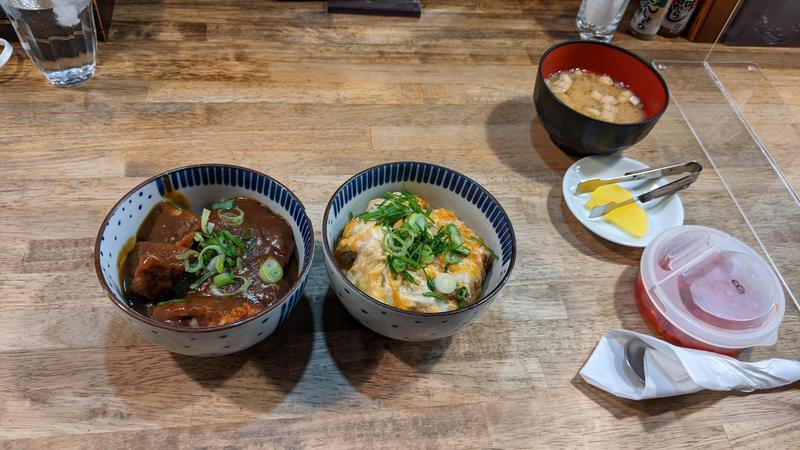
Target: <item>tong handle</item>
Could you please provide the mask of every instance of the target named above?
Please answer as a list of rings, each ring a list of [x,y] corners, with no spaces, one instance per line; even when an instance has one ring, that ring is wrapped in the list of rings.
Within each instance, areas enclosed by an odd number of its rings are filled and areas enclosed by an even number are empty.
[[[665,185],[647,192],[638,196],[637,199],[642,203],[644,203],[654,199],[662,197],[678,192],[687,188],[698,178],[699,173],[695,172]]]
[[[654,169],[648,168],[634,171],[626,172],[623,177],[628,181],[639,180],[663,177],[675,174],[687,172],[697,174],[702,171],[702,165],[695,161],[690,161],[688,162]]]

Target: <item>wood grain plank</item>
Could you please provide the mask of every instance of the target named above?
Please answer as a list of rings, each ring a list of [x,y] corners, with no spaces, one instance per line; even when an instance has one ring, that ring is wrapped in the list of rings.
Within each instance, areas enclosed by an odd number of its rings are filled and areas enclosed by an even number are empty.
[[[117,2],[111,39],[98,47],[98,74],[85,86],[67,90],[50,88],[17,45],[13,60],[0,71],[0,122],[5,124],[0,137],[0,448],[499,448],[630,447],[791,448],[798,438],[796,423],[800,393],[795,386],[752,394],[703,392],[687,396],[643,402],[620,400],[584,383],[577,374],[602,334],[614,327],[649,332],[632,297],[641,251],[606,242],[590,233],[566,210],[561,193],[561,176],[575,160],[554,147],[540,122],[531,99],[538,59],[554,42],[575,37],[576,0],[430,0],[419,20],[324,14],[324,2],[239,0],[128,0]],[[95,234],[108,209],[135,184],[170,167],[203,162],[227,162],[254,168],[282,181],[303,201],[316,228],[317,251],[302,301],[276,333],[254,348],[223,358],[192,358],[171,354],[149,342],[121,318],[96,281],[92,259]],[[519,254],[513,276],[487,313],[454,337],[430,343],[403,343],[380,337],[351,318],[330,288],[324,268],[319,225],[331,193],[354,173],[376,164],[399,159],[440,163],[472,177],[494,194],[512,217]],[[790,177],[800,177],[794,144],[800,134],[800,95],[796,91],[798,48],[716,47],[715,58],[761,64],[757,72],[720,71],[723,81]],[[756,248],[758,244],[674,103],[647,137],[624,154],[655,166],[696,158],[707,167],[696,184],[682,194],[686,221],[721,228]],[[651,59],[703,59],[710,47],[681,39],[642,41],[618,31],[614,43]],[[745,160],[724,167],[743,189],[737,200],[763,217],[770,217],[780,185],[760,183]],[[777,345],[748,350],[740,357],[748,361],[776,357],[800,359],[800,312],[789,302]],[[763,222],[755,229],[784,247],[773,250],[776,260],[793,267],[800,264],[792,246],[800,237],[796,224]],[[702,106],[720,93],[705,88],[683,107]],[[687,76],[671,83],[672,92],[693,88],[695,80]],[[707,118],[726,119],[716,109]]]

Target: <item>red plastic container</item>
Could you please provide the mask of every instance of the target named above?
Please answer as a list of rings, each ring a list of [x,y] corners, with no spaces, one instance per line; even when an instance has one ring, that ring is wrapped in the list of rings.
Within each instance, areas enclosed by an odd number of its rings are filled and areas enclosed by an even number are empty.
[[[661,234],[646,247],[641,260],[639,276],[636,281],[635,296],[643,317],[650,327],[668,341],[676,345],[735,356],[745,348],[774,344],[785,309],[783,288],[774,272],[760,256],[744,243],[718,230],[700,226],[689,225],[672,228]]]

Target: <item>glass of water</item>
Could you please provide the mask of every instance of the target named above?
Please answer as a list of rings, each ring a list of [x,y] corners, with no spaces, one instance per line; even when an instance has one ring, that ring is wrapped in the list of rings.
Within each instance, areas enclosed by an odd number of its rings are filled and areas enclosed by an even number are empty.
[[[576,21],[580,37],[585,40],[589,39],[598,40],[604,42],[610,42],[627,7],[629,0],[582,0]]]
[[[95,72],[96,61],[95,57],[96,43],[95,27],[91,0],[0,0],[0,5],[10,19],[25,52],[52,85],[59,87],[66,87],[78,85],[89,80]]]

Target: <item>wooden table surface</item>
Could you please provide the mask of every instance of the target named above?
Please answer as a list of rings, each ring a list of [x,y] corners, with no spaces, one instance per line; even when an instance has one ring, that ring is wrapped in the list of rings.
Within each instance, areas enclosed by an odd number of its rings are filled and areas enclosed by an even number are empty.
[[[554,42],[574,37],[575,1],[455,0],[427,1],[421,20],[324,15],[322,3],[221,0],[117,0],[111,41],[99,44],[97,77],[83,87],[63,91],[49,86],[19,50],[0,74],[0,381],[0,448],[245,448],[360,447],[364,448],[704,447],[794,448],[800,440],[800,393],[797,385],[754,394],[704,392],[675,398],[637,402],[618,399],[584,383],[577,374],[602,334],[615,327],[647,332],[631,294],[641,251],[614,245],[590,234],[567,212],[559,181],[572,160],[553,146],[538,121],[531,100],[535,67],[541,53]],[[302,199],[316,225],[333,190],[352,174],[374,164],[401,158],[437,162],[472,176],[498,197],[512,217],[519,244],[517,266],[505,290],[483,318],[448,340],[414,344],[395,342],[368,331],[350,318],[329,288],[320,257],[314,263],[304,299],[283,327],[257,347],[228,357],[201,359],[172,354],[146,341],[121,319],[98,285],[92,263],[93,240],[105,214],[131,187],[159,171],[189,163],[224,162],[253,167],[282,181]],[[709,169],[683,197],[687,221],[721,228],[754,245],[754,239],[715,173]],[[646,140],[625,154],[654,165],[694,158],[708,163],[675,106],[670,108]],[[708,47],[680,39],[643,42],[620,33],[615,42],[649,58],[698,59]],[[743,359],[800,358],[800,315],[789,301],[778,345],[744,352]],[[798,85],[798,72],[781,71],[781,61],[796,60],[800,50],[722,49],[777,62],[769,76],[786,87]],[[784,118],[798,131],[797,116]]]

